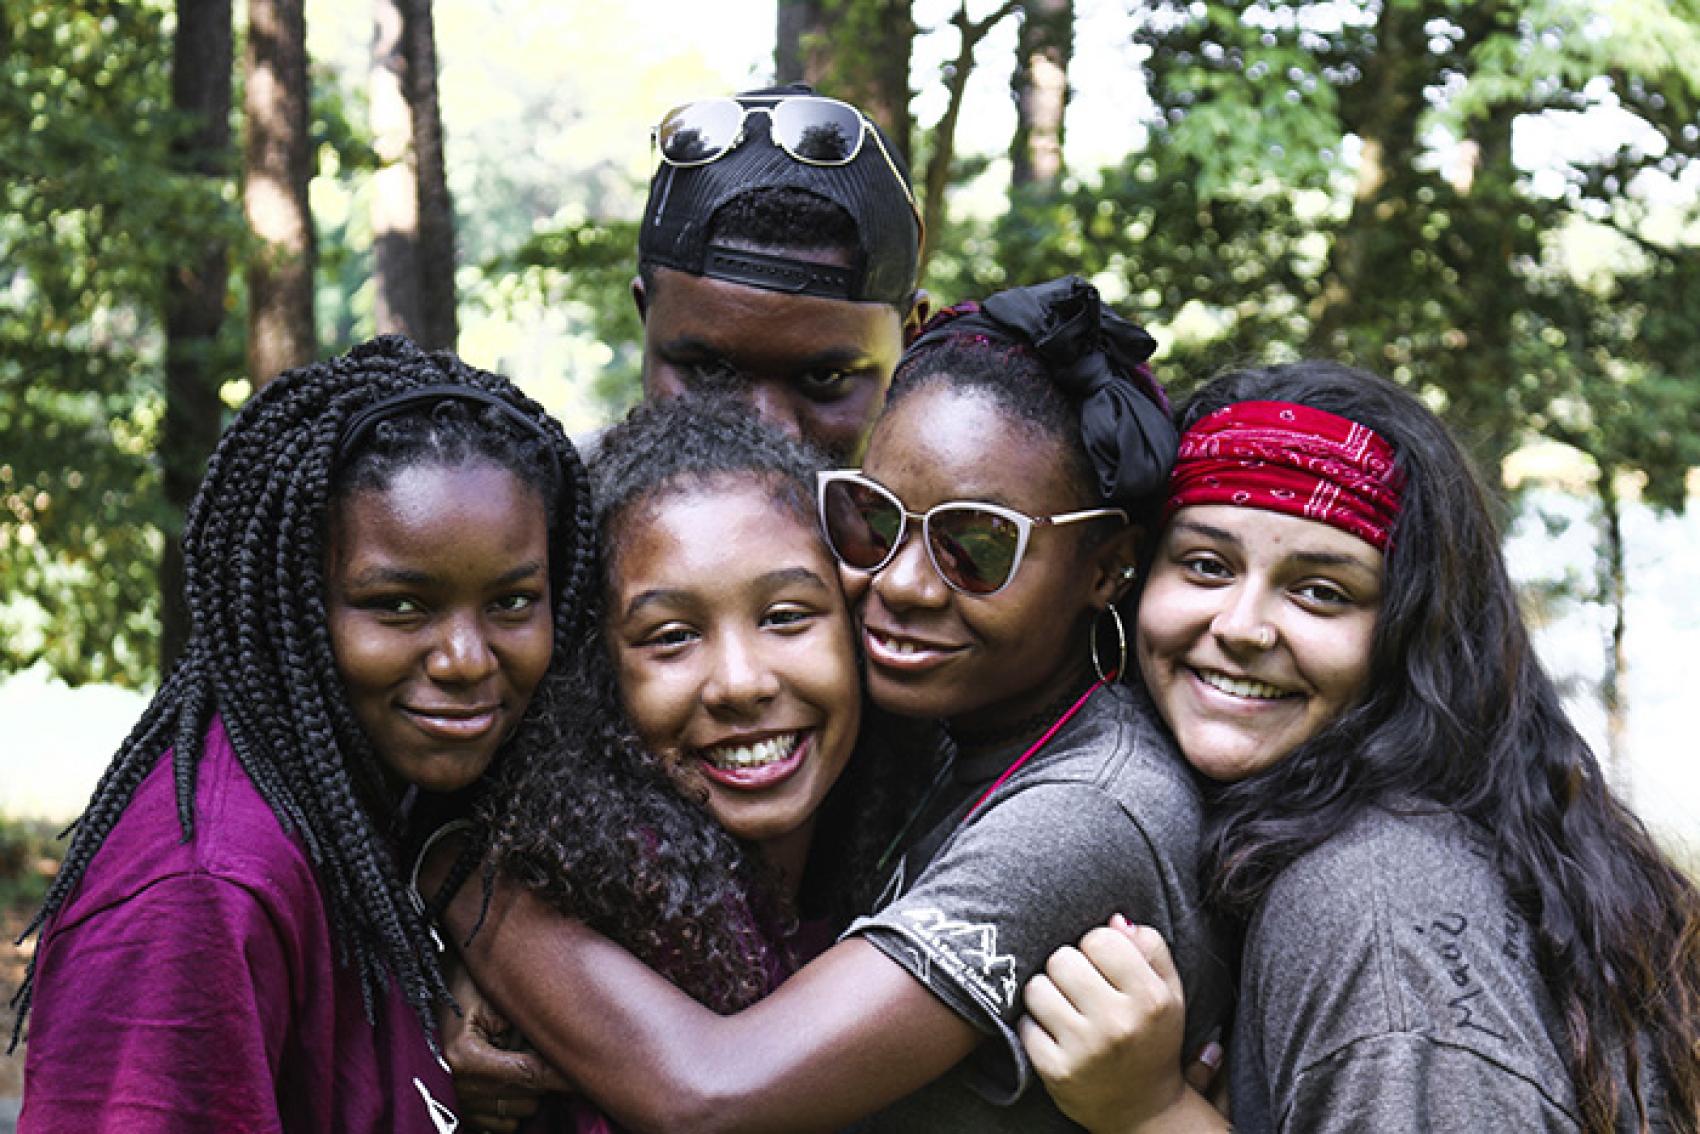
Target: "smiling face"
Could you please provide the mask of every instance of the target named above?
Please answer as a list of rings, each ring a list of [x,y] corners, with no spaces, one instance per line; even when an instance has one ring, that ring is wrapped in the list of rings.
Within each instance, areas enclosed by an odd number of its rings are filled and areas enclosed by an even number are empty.
[[[641,502],[618,520],[609,591],[609,635],[624,703],[644,743],[705,787],[710,811],[732,835],[757,843],[795,884],[812,831],[815,813],[847,763],[859,729],[861,696],[850,620],[832,561],[813,525],[773,498],[769,484],[752,476],[736,474]]]
[[[1001,592],[985,596],[964,595],[947,586],[925,553],[918,521],[910,520],[908,534],[890,562],[871,575],[845,568],[846,588],[858,595],[870,695],[880,706],[903,716],[946,719],[977,732],[991,731],[1044,710],[1077,683],[1087,667],[1086,625],[1120,586],[1119,566],[1133,561],[1133,530],[1124,527],[1107,539],[1093,540],[1088,529],[1114,520],[1035,529],[1015,575]],[[1096,503],[1071,475],[1058,440],[1014,417],[984,393],[953,389],[942,379],[904,396],[882,417],[871,440],[863,473],[896,495],[908,511],[921,513],[944,501],[990,502],[1038,517],[1093,507]]]
[[[673,397],[706,387],[730,388],[749,401],[760,418],[789,435],[807,440],[841,461],[854,462],[881,407],[902,346],[903,321],[891,305],[785,293],[657,267],[651,290],[634,283],[634,294],[644,318],[643,383],[647,398]],[[816,253],[821,261],[845,266],[843,253]],[[788,251],[788,255],[801,258],[809,254]]]
[[[1214,780],[1232,782],[1272,766],[1358,701],[1368,680],[1373,635],[1381,602],[1383,554],[1365,541],[1323,523],[1268,511],[1223,504],[1181,508],[1169,522],[1140,602],[1136,639],[1137,658],[1148,690],[1189,763]]]
[[[439,793],[469,786],[488,769],[500,745],[518,724],[550,661],[553,645],[547,534],[543,498],[511,473],[489,463],[452,467],[417,465],[398,472],[387,488],[352,491],[333,510],[327,561],[327,607],[332,651],[355,715],[391,778]]]

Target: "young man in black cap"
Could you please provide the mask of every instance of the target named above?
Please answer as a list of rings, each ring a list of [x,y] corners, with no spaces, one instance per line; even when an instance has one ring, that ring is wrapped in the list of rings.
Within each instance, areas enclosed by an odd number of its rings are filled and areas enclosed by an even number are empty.
[[[859,459],[905,341],[926,315],[926,295],[915,287],[922,228],[905,169],[878,127],[852,106],[795,85],[685,104],[668,113],[655,130],[658,159],[639,236],[639,275],[631,287],[645,326],[643,381],[646,398],[668,397],[704,387],[730,387],[747,397],[761,417],[850,464]]]

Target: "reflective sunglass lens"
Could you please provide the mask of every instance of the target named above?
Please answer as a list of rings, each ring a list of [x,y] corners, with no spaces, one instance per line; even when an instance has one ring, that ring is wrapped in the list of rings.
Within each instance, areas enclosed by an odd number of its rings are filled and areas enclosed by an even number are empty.
[[[941,574],[962,590],[971,594],[989,594],[1003,587],[1011,577],[1019,544],[1019,528],[1004,516],[971,508],[952,508],[933,513],[928,524],[931,547]]]
[[[720,157],[733,143],[742,124],[743,111],[737,102],[727,99],[714,99],[687,104],[670,111],[657,128],[657,141],[661,154],[670,162],[682,165],[699,164]]]
[[[882,564],[889,555],[902,527],[903,519],[901,510],[874,490],[852,482],[836,481],[828,484],[822,496],[824,529],[835,554],[848,566],[860,569],[872,569]]]
[[[860,115],[848,105],[822,99],[792,98],[782,102],[772,110],[772,136],[774,141],[800,160],[825,165],[845,164],[855,157],[862,138],[863,124]]]

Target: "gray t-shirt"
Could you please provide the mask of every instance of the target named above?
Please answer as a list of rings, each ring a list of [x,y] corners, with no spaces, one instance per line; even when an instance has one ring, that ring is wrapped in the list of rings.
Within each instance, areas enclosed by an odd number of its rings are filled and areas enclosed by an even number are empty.
[[[1371,809],[1329,841],[1298,859],[1276,879],[1249,927],[1242,964],[1240,998],[1229,1056],[1233,1124],[1238,1132],[1383,1132],[1578,1131],[1575,1094],[1562,1053],[1562,1026],[1537,967],[1531,928],[1513,906],[1479,832],[1451,812]],[[1649,1079],[1655,1129],[1661,1129],[1663,1096]],[[1636,1129],[1626,1115],[1619,1128]]]
[[[940,1079],[868,1120],[863,1129],[975,1132],[1073,1130],[1033,1074],[1014,1027],[1022,1012],[1021,989],[1055,950],[1117,913],[1161,931],[1173,951],[1187,991],[1187,1050],[1194,1050],[1226,1016],[1232,991],[1225,956],[1200,909],[1197,861],[1201,808],[1197,789],[1141,695],[1118,686],[1102,688],[1035,756],[970,815],[974,803],[1020,753],[1019,745],[959,758],[890,881],[877,913],[851,926],[988,1037],[975,1054]]]

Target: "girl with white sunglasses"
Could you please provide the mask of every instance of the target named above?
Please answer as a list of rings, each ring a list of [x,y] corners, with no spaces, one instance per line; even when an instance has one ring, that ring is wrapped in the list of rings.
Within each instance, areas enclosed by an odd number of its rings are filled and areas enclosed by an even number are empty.
[[[758,1004],[724,1017],[700,1006],[610,941],[501,881],[486,911],[472,886],[450,905],[448,924],[461,942],[485,914],[463,955],[480,986],[546,1058],[623,1125],[646,1129],[831,1130],[865,1118],[873,1129],[1071,1130],[1033,1076],[1015,1031],[1021,987],[1054,948],[1119,911],[1159,927],[1179,955],[1190,1006],[1188,1042],[1201,1044],[1226,1011],[1227,972],[1196,893],[1199,795],[1137,690],[1124,682],[1126,636],[1114,605],[1133,585],[1143,521],[1166,478],[1174,442],[1161,392],[1141,366],[1153,346],[1144,332],[1102,309],[1088,284],[1070,278],[1001,294],[940,316],[908,352],[859,474],[821,479],[823,526],[855,605],[871,701],[895,715],[944,725],[950,756],[879,864],[887,883],[877,910]]]

